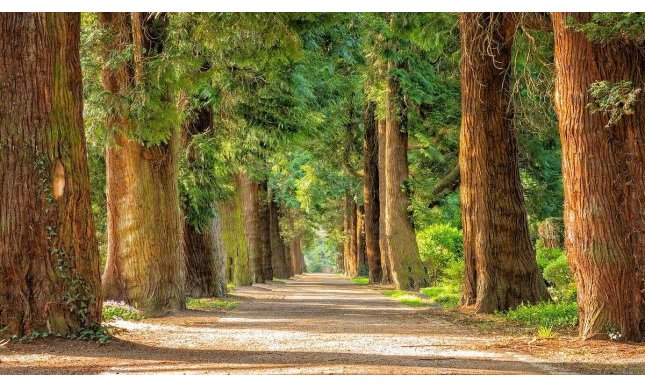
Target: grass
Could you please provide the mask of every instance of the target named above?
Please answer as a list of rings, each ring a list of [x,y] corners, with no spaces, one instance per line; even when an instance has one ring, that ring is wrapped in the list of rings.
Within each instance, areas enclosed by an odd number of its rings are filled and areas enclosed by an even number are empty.
[[[110,300],[103,302],[102,317],[103,321],[107,321],[119,319],[124,320],[133,320],[137,321],[142,319],[145,317],[137,309],[123,302],[109,301]]]
[[[367,285],[369,282],[369,277],[359,276],[351,279],[352,282],[359,285]]]
[[[432,302],[440,303],[443,307],[458,307],[461,297],[460,292],[455,292],[448,287],[440,286],[436,286],[434,287],[424,288],[420,289],[420,292],[429,297]]]
[[[576,302],[567,302],[563,301],[558,303],[544,302],[533,305],[521,305],[517,308],[504,313],[497,314],[507,321],[516,324],[531,327],[564,328],[570,328],[576,326],[578,322],[578,307]]]
[[[420,297],[411,292],[404,291],[398,290],[388,290],[383,292],[385,295],[392,298],[399,303],[414,307],[421,307],[428,306],[431,302],[431,301]]]
[[[232,300],[225,299],[211,298],[198,298],[196,299],[192,298],[188,298],[186,304],[187,309],[195,310],[206,309],[233,309],[237,306],[237,302]]]

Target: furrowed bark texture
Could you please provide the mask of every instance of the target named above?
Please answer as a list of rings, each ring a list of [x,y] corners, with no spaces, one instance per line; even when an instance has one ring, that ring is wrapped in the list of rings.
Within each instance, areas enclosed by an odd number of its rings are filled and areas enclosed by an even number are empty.
[[[567,27],[569,17],[582,23],[591,21],[592,14],[552,13],[555,38],[556,104],[562,148],[562,165],[565,203],[564,207],[565,243],[568,258],[575,277],[578,291],[579,317],[579,334],[584,339],[619,332],[622,339],[641,341],[645,332],[645,313],[643,308],[645,244],[644,216],[645,169],[645,98],[641,95],[632,114],[623,116],[617,123],[608,126],[609,115],[592,112],[585,106],[593,100],[588,90],[593,82],[603,80],[614,82],[630,79],[635,87],[645,87],[645,57],[643,44],[618,39],[602,44],[591,43],[584,34]]]
[[[382,271],[381,268],[381,257],[379,241],[379,223],[380,219],[379,186],[378,145],[377,124],[375,114],[375,104],[371,102],[367,105],[365,116],[365,130],[363,151],[364,167],[363,193],[364,195],[364,217],[365,251],[370,283],[380,283]]]
[[[515,26],[506,15],[501,13],[462,13],[460,18],[462,57],[461,67],[462,113],[459,160],[464,252],[466,264],[466,277],[461,304],[474,307],[476,311],[486,313],[513,308],[522,303],[535,303],[549,298],[545,284],[539,273],[529,235],[522,188],[520,181],[515,132],[512,122],[513,112],[510,103],[509,71],[512,40]]]
[[[269,212],[267,182],[263,181],[260,185],[259,196],[259,213],[260,233],[261,261],[263,265],[262,275],[264,280],[273,280],[273,271],[271,259],[271,249],[270,226],[270,219]]]
[[[273,271],[273,275],[278,278],[288,278],[289,276],[285,256],[282,238],[279,231],[278,205],[273,200],[269,193],[268,207],[269,217],[270,242],[271,250],[271,259]]]
[[[89,176],[82,113],[82,82],[79,49],[80,41],[80,15],[75,13],[0,13],[0,148],[0,283],[0,328],[7,334],[21,336],[44,331],[67,334],[99,325],[101,317],[101,300],[98,251],[89,195]]]
[[[247,286],[252,284],[252,274],[250,270],[249,258],[246,240],[243,209],[243,199],[239,179],[236,175],[234,179],[234,194],[230,199],[220,204],[221,224],[222,228],[221,234],[225,252],[226,252],[227,272],[228,279],[235,286]]]
[[[183,220],[180,211],[178,189],[178,128],[173,128],[168,142],[157,146],[147,147],[125,136],[133,127],[125,113],[116,113],[109,118],[108,127],[120,127],[113,134],[114,141],[106,150],[108,225],[108,253],[103,278],[103,290],[105,299],[122,300],[140,309],[147,315],[153,316],[184,308],[185,296],[185,262],[183,247]],[[143,52],[145,47],[147,55],[155,55],[162,50],[162,43],[149,40],[159,38],[157,34],[151,35],[146,15],[122,13],[100,13],[98,22],[111,33],[104,55],[105,59],[113,52],[120,52],[134,42],[136,52]],[[103,72],[104,87],[112,94],[106,98],[113,98],[126,93],[132,88],[134,82],[141,82],[141,57],[133,63],[127,63],[116,69],[106,67]]]
[[[387,244],[385,219],[386,209],[386,176],[385,172],[386,142],[386,120],[378,120],[377,126],[378,160],[378,178],[379,184],[378,188],[379,206],[379,247],[381,263],[381,275],[383,284],[392,282],[390,263]]]
[[[263,270],[260,222],[259,213],[259,184],[249,178],[246,172],[240,171],[240,181],[243,198],[243,207],[245,231],[249,260],[249,269],[254,283],[264,283],[262,270]]]
[[[408,209],[409,203],[409,195],[404,185],[408,175],[406,114],[403,110],[402,92],[399,80],[389,74],[387,88],[385,159],[385,181],[386,193],[385,220],[388,255],[392,279],[398,289],[415,290],[427,285],[426,274],[420,259],[414,228]],[[389,64],[390,73],[394,67]]]

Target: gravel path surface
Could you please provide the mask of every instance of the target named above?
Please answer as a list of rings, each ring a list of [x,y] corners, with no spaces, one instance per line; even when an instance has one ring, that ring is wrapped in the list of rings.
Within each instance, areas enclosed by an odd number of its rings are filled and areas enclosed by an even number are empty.
[[[285,281],[237,288],[234,294],[241,304],[232,311],[188,311],[175,315],[136,322],[117,321],[116,340],[107,345],[58,339],[38,341],[30,344],[10,344],[0,349],[0,373],[163,373],[326,374],[527,374],[592,372],[609,373],[613,368],[613,362],[624,364],[623,348],[600,364],[593,359],[570,353],[579,346],[564,340],[559,343],[565,346],[551,353],[547,347],[536,346],[530,336],[481,330],[469,324],[461,324],[438,309],[410,307],[395,302],[370,287],[357,285],[337,275],[323,274],[307,274]],[[643,369],[642,347],[626,347],[625,352],[631,354],[628,373],[641,373]]]

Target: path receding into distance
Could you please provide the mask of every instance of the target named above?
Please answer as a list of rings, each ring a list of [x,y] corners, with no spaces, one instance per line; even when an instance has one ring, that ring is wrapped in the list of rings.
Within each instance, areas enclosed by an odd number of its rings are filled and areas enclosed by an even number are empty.
[[[231,311],[188,311],[172,316],[144,320],[140,322],[120,321],[114,324],[123,329],[115,334],[119,339],[101,347],[95,343],[60,340],[20,345],[12,344],[0,350],[0,373],[235,373],[290,374],[411,374],[570,373],[573,369],[549,356],[535,357],[530,349],[522,350],[530,338],[483,331],[471,325],[454,323],[437,309],[410,307],[397,303],[370,287],[357,285],[339,276],[330,274],[304,274],[290,280],[237,288],[234,294],[241,299],[239,306]]]

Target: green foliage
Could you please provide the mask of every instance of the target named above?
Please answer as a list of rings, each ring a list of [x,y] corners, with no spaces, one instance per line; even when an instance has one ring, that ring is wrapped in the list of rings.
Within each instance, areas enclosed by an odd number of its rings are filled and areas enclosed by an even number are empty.
[[[586,23],[581,23],[571,18],[567,19],[567,23],[578,31],[585,33],[590,40],[594,42],[605,42],[618,39],[637,42],[641,42],[645,41],[645,15],[641,12],[595,12],[592,17],[591,21]]]
[[[104,301],[103,306],[102,315],[103,321],[107,321],[116,319],[127,320],[131,320],[138,321],[144,318],[140,311],[133,307],[122,302],[110,301]]]
[[[607,81],[597,81],[591,84],[589,92],[594,100],[586,106],[593,114],[598,112],[609,115],[609,120],[606,127],[616,124],[624,115],[630,115],[634,114],[634,108],[637,102],[641,89],[633,86],[631,81],[624,80],[614,83]]]
[[[539,270],[543,273],[545,268],[551,263],[561,257],[565,254],[563,250],[558,248],[548,248],[544,247],[542,239],[538,239],[536,243],[536,258]]]
[[[186,303],[186,308],[194,310],[209,309],[225,309],[229,310],[237,307],[237,302],[233,300],[226,299],[210,298],[200,298],[196,299],[192,298],[187,298]]]
[[[576,326],[578,322],[578,305],[574,302],[559,302],[557,303],[545,302],[533,305],[519,305],[516,309],[503,313],[497,313],[503,318],[512,323],[527,326],[540,326],[554,328],[568,328]]]
[[[364,276],[359,276],[351,279],[352,282],[359,285],[365,285],[369,284],[369,278]]]
[[[459,260],[462,255],[462,234],[460,230],[449,225],[443,224],[433,224],[416,233],[420,256],[426,267],[432,284],[437,284],[439,280],[444,274],[446,267]]]

